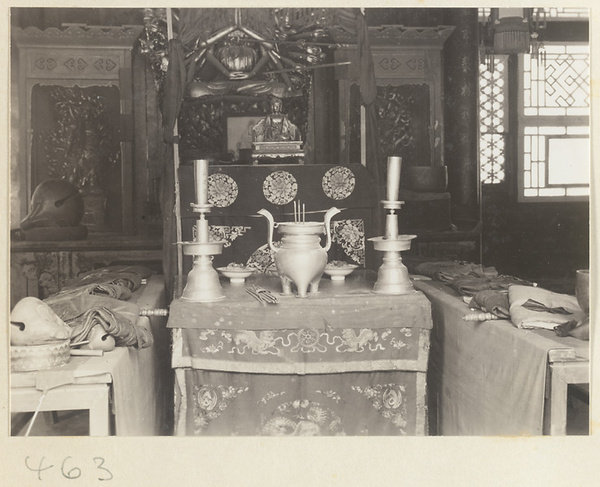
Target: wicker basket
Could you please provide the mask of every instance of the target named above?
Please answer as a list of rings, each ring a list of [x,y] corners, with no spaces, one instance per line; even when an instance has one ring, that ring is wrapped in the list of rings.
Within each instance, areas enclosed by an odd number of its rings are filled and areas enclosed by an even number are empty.
[[[10,346],[11,360],[11,372],[18,372],[33,371],[50,368],[56,366],[62,365],[68,362],[70,358],[70,344],[68,340],[41,345],[21,346]]]

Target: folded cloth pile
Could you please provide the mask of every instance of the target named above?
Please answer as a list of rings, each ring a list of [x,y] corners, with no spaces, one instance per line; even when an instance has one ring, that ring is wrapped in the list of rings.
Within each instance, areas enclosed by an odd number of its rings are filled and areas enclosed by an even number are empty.
[[[115,338],[116,346],[131,346],[137,348],[146,348],[152,345],[153,341],[153,337],[150,331],[143,327],[136,325],[131,319],[131,312],[129,318],[121,309],[119,312],[103,307],[98,307],[89,310],[69,322],[73,327],[72,344],[85,340],[89,337],[90,331],[97,325],[101,325],[107,333],[111,335]]]
[[[133,265],[129,266],[123,265],[115,265],[93,270],[80,275],[73,281],[69,282],[65,289],[77,288],[83,285],[98,284],[96,285],[115,284],[124,287],[133,292],[140,287],[143,279],[147,279],[153,273],[150,269],[144,266],[138,265]]]
[[[531,282],[514,277],[505,275],[493,277],[480,277],[469,275],[460,277],[449,283],[459,294],[467,296],[472,296],[480,291],[487,290],[504,291],[508,290],[509,286],[515,284],[531,286],[534,285]]]
[[[508,290],[510,316],[513,324],[519,328],[538,328],[553,329],[557,326],[572,321],[578,323],[586,318],[586,314],[581,310],[575,296],[557,293],[536,287],[517,285],[511,285]]]
[[[127,302],[133,291],[141,285],[142,275],[151,276],[151,270],[147,274],[141,266],[115,266],[93,271],[84,275],[59,292],[43,300],[64,322],[72,328],[71,343],[87,340],[90,331],[96,323],[102,325],[107,332],[115,338],[117,346],[132,346],[138,348],[145,348],[151,346],[154,341],[150,330],[137,324],[140,310],[136,304]]]
[[[497,317],[503,319],[510,319],[509,302],[508,293],[505,291],[487,289],[476,292],[468,303],[471,308],[479,309],[485,312],[494,314]]]
[[[468,276],[475,277],[485,277],[489,278],[498,276],[498,273],[494,267],[485,267],[481,265],[459,261],[440,261],[438,262],[425,262],[418,264],[415,268],[416,274],[424,275],[445,283],[450,283],[460,277]]]

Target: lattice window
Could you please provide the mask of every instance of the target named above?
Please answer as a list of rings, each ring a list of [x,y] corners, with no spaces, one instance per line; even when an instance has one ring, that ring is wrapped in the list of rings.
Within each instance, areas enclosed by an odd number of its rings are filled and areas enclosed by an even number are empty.
[[[483,184],[496,184],[505,181],[505,156],[506,134],[508,130],[507,66],[507,56],[496,55],[493,60],[495,69],[490,70],[484,65],[480,65],[480,96],[479,100],[480,120],[480,179]]]
[[[589,45],[570,45],[546,44],[546,65],[539,63],[527,54],[520,56],[520,74],[522,85],[520,104],[519,144],[520,150],[520,201],[541,201],[559,198],[566,200],[586,199],[589,195],[589,169],[590,165],[589,128],[590,93],[589,64]]]
[[[529,55],[523,55],[523,88],[524,92],[523,107],[525,116],[568,116],[581,115],[585,116],[589,115],[590,100],[589,77],[589,47],[580,45],[546,45],[546,64],[541,64]]]
[[[589,19],[590,15],[590,8],[568,7],[549,7],[543,9],[548,19],[555,20],[574,20]]]
[[[590,15],[590,9],[581,7],[548,7],[543,9],[543,15],[547,20],[556,21],[562,21],[585,20],[589,19]],[[491,7],[479,7],[478,12],[479,17],[483,22],[489,17],[490,13]]]

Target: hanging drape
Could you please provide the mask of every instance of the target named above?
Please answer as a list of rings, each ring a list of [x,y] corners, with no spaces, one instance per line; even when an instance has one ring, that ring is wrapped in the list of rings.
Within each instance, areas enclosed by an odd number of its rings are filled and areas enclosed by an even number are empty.
[[[383,163],[377,131],[377,117],[374,103],[377,93],[374,65],[369,40],[367,23],[363,14],[359,12],[356,16],[357,43],[358,45],[359,79],[362,102],[365,106],[366,154],[366,165],[368,169],[377,183],[377,199],[381,200],[383,181],[381,174],[380,165]],[[377,236],[383,232],[382,218],[379,211],[379,216],[374,225]]]

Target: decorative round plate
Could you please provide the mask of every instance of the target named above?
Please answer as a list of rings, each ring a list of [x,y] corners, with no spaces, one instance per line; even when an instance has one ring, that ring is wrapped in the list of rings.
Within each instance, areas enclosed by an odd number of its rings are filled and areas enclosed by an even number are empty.
[[[292,174],[286,171],[276,171],[266,177],[263,183],[263,193],[266,199],[273,204],[278,205],[283,205],[288,203],[296,197],[298,189],[298,185],[296,180]]]
[[[337,166],[328,170],[322,178],[322,186],[323,190],[328,197],[335,200],[341,200],[350,196],[355,188],[355,177],[353,173],[349,168],[342,166]]]
[[[213,174],[208,177],[208,202],[213,206],[222,208],[230,206],[236,199],[238,195],[238,186],[234,179],[225,174],[217,173],[218,174]]]

